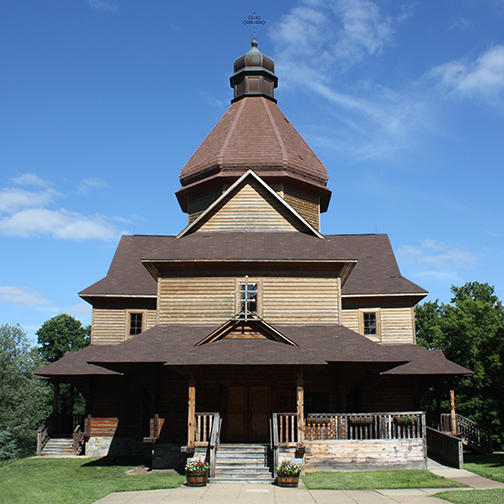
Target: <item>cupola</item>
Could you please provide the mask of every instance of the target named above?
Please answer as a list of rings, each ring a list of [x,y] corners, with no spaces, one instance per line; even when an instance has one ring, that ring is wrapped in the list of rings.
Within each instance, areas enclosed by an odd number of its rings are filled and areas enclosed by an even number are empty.
[[[274,73],[274,64],[273,60],[259,51],[257,42],[254,38],[251,43],[251,49],[245,54],[236,59],[234,63],[234,73],[230,79],[231,86],[234,90],[234,97],[232,103],[246,96],[264,96],[276,102],[274,95],[274,90],[278,84],[278,79]]]

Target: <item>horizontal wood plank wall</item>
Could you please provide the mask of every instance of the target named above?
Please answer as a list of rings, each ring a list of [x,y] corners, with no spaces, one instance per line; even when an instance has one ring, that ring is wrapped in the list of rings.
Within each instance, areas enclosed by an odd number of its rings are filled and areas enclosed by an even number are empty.
[[[262,311],[264,319],[271,322],[297,323],[302,322],[314,322],[312,321],[335,323],[339,323],[338,304],[338,285],[337,278],[320,278],[266,277],[262,279]]]
[[[209,206],[222,194],[223,190],[222,186],[203,192],[196,193],[190,196],[187,201],[188,223],[189,224],[192,222]]]
[[[281,208],[279,203],[274,201],[274,197],[256,183],[244,185],[237,193],[212,215],[202,225],[198,227],[198,231],[252,231],[256,232],[263,231],[296,231],[297,227],[287,210]]]
[[[188,323],[195,322],[222,323],[232,317],[235,313],[236,284],[234,278],[228,277],[186,277],[184,278],[159,278],[159,323]]]
[[[412,308],[409,307],[405,308],[399,308],[381,309],[381,318],[382,340],[383,343],[414,343],[414,338],[415,338],[411,312]]]
[[[259,285],[259,302],[263,318],[270,322],[295,323],[316,321],[320,322],[339,323],[338,305],[338,278],[254,277]],[[170,278],[159,278],[159,323],[181,323],[185,322],[206,323],[222,323],[236,314],[237,282],[243,277],[198,277]]]
[[[125,339],[126,325],[126,313],[124,309],[100,309],[94,308],[93,311],[91,337],[91,344],[115,344],[123,342]]]
[[[413,308],[409,307],[403,308],[380,308],[381,332],[381,343],[414,343],[415,339],[414,329],[412,315]],[[342,309],[342,324],[352,330],[362,333],[360,318],[361,314],[358,309]]]
[[[309,223],[316,229],[320,231],[320,211],[319,198],[304,191],[294,188],[286,187],[283,197],[287,203],[291,206]]]
[[[152,310],[111,308],[104,309],[93,308],[91,339],[91,344],[119,344],[127,339],[128,324],[127,313],[130,311],[144,313],[144,330],[148,329],[156,325],[156,310]]]

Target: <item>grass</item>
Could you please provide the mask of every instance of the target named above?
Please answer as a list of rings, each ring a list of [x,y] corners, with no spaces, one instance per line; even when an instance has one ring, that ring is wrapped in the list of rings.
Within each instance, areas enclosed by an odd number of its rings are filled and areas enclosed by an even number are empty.
[[[303,480],[307,488],[312,489],[342,489],[346,490],[369,489],[381,489],[385,488],[389,489],[410,488],[439,488],[462,487],[467,486],[436,475],[426,470],[379,470],[377,471],[341,472],[318,472],[306,473]]]
[[[112,492],[169,488],[177,487],[184,481],[184,477],[177,474],[159,474],[153,473],[128,476],[125,471],[135,466],[109,465],[95,459],[54,459],[26,458],[0,467],[0,504],[66,504],[70,502],[74,504],[90,504]]]
[[[490,489],[488,490],[455,491],[442,492],[435,495],[435,496],[457,504],[502,504],[504,501],[504,489]]]
[[[504,482],[504,453],[498,453],[487,455],[468,454],[466,453],[464,457],[464,469],[475,473],[490,479],[501,482]]]

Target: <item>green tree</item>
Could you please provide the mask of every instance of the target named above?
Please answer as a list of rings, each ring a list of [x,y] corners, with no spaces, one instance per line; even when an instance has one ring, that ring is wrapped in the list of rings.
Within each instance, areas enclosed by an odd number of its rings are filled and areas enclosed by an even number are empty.
[[[17,454],[25,456],[33,453],[36,441],[36,431],[49,412],[50,392],[48,385],[33,376],[33,371],[43,364],[37,349],[30,347],[26,334],[21,327],[5,324],[0,326],[0,441],[2,456],[6,458],[11,458]]]
[[[81,322],[68,314],[60,314],[45,322],[36,333],[38,337],[38,343],[40,347],[40,353],[43,359],[49,363],[53,363],[64,356],[65,352],[79,350],[88,345],[90,341],[90,326],[83,327]]]
[[[437,348],[442,350],[447,358],[474,371],[474,376],[459,378],[454,384],[457,396],[457,411],[464,415],[491,429],[497,442],[503,442],[504,412],[504,336],[504,309],[502,303],[495,294],[494,287],[486,283],[469,282],[460,287],[452,286],[451,290],[453,294],[450,304],[441,303],[437,300],[433,302],[427,302],[417,307],[417,342],[427,348]],[[434,408],[431,395],[427,405],[431,412]],[[448,410],[448,404],[445,400],[441,405],[444,410]]]

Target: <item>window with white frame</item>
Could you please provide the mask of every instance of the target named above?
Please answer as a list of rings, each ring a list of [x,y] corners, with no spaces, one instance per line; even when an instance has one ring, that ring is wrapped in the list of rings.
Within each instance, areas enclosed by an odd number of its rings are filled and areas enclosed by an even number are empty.
[[[249,282],[248,277],[246,277],[245,282],[239,282],[238,287],[238,306],[239,314],[245,318],[252,315],[257,315],[258,311],[258,284],[255,282]]]

